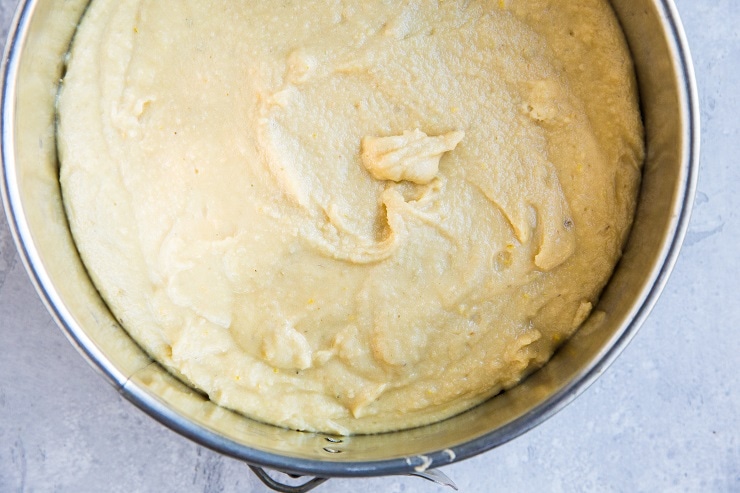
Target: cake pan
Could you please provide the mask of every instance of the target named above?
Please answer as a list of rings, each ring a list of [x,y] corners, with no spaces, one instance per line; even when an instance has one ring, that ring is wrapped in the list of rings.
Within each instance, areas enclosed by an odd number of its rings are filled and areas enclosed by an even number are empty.
[[[443,475],[434,475],[434,469],[482,453],[515,438],[562,409],[603,373],[636,333],[656,301],[674,265],[687,228],[697,180],[700,130],[697,92],[691,57],[675,6],[671,0],[612,0],[612,5],[623,28],[635,63],[646,135],[647,152],[635,222],[622,258],[593,312],[579,331],[558,350],[549,363],[517,386],[456,417],[424,427],[377,435],[338,437],[288,430],[257,422],[216,405],[174,378],[137,346],[115,320],[93,286],[78,255],[67,224],[60,193],[55,136],[55,102],[59,81],[64,76],[66,52],[89,0],[28,0],[20,2],[6,46],[2,69],[2,98],[0,102],[0,130],[2,137],[2,195],[8,219],[19,253],[42,300],[73,345],[120,393],[159,422],[205,446],[248,463],[267,484],[279,491],[307,491],[327,478],[414,474],[445,482]],[[291,486],[275,481],[263,468],[315,479]]]

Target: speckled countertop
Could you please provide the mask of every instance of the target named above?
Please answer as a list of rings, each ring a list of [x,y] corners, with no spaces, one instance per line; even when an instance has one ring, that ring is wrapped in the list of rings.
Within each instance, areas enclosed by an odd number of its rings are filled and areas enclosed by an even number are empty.
[[[564,410],[529,433],[493,451],[443,469],[464,492],[678,492],[740,492],[740,360],[740,193],[740,102],[740,2],[736,0],[676,0],[694,56],[702,110],[702,153],[700,179],[690,229],[676,267],[657,306],[630,346],[598,382]],[[120,397],[73,349],[42,306],[20,263],[3,217],[0,221],[0,492],[267,492],[244,464],[209,451],[164,428]],[[329,481],[315,492],[440,492],[448,490],[417,478],[387,478]],[[0,0],[0,36],[4,39],[16,4],[15,0]]]

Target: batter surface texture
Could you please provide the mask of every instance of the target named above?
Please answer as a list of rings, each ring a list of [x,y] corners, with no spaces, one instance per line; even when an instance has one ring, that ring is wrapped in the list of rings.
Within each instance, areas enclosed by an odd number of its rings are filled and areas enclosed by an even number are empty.
[[[457,413],[512,385],[548,360],[555,348],[585,320],[619,257],[633,216],[643,154],[642,130],[630,58],[614,15],[604,0],[314,1],[93,0],[76,36],[59,98],[59,141],[62,186],[69,220],[80,254],[100,292],[121,324],[161,364],[216,402],[254,418],[285,427],[344,434],[387,431],[434,422]]]

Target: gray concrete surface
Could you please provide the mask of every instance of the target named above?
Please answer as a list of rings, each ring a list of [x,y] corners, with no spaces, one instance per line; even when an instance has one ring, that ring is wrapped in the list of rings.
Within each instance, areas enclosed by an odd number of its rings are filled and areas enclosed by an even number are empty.
[[[677,266],[656,308],[631,345],[597,383],[566,409],[531,432],[498,449],[443,470],[456,481],[462,492],[740,492],[740,314],[739,295],[740,195],[736,192],[740,182],[740,132],[738,94],[740,71],[740,2],[736,0],[677,0],[696,63],[701,98],[703,150],[699,189],[689,233]],[[244,464],[211,452],[166,429],[122,399],[70,346],[38,299],[17,256],[4,220],[0,220],[0,492],[267,492]],[[447,490],[419,479],[391,477],[359,480],[332,480],[316,492],[439,492]],[[15,1],[0,0],[0,27],[5,38]]]

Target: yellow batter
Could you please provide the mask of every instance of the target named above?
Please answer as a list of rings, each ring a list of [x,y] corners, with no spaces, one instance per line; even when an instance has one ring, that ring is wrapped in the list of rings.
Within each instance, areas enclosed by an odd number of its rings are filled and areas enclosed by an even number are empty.
[[[70,224],[80,252],[100,292],[124,327],[160,363],[220,404],[257,419],[287,427],[344,434],[387,431],[428,423],[453,415],[514,384],[543,362],[584,321],[619,257],[632,218],[643,155],[642,133],[630,58],[613,14],[605,0],[207,1],[93,0],[75,38],[59,101],[61,180]]]

